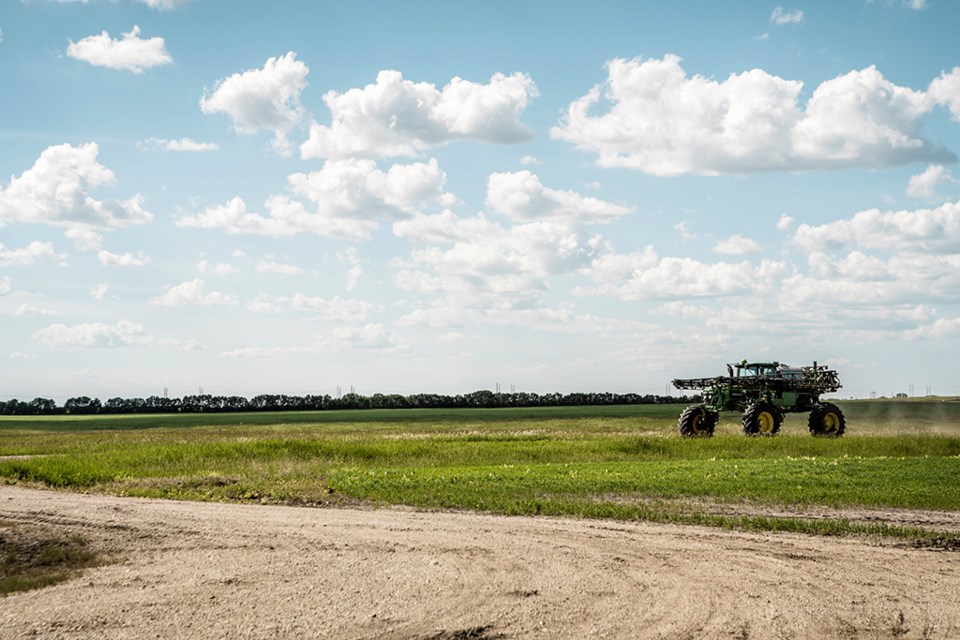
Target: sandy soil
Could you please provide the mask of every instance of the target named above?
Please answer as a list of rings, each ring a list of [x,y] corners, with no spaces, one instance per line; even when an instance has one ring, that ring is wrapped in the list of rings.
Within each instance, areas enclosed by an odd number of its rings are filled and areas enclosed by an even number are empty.
[[[0,638],[379,638],[449,640],[504,638],[960,638],[960,554],[786,534],[759,535],[698,528],[612,522],[389,510],[320,509],[159,501],[0,487],[0,521],[44,524],[59,533],[79,533],[118,562],[86,571],[71,582],[0,599]]]

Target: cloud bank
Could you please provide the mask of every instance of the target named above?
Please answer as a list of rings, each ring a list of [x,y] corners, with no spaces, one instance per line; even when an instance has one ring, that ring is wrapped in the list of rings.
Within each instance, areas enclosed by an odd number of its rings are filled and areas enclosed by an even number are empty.
[[[928,93],[892,84],[873,66],[825,81],[816,88],[805,105],[799,103],[803,83],[774,76],[758,68],[734,75],[721,82],[698,75],[689,78],[676,55],[667,55],[662,59],[614,59],[607,63],[608,79],[571,104],[560,124],[551,130],[551,136],[596,155],[599,167],[625,167],[660,176],[688,174],[717,175],[783,170],[837,169],[851,167],[883,167],[915,162],[939,164],[956,161],[957,156],[920,136],[922,119],[937,104],[948,106],[956,118],[960,112],[960,68],[933,81]],[[591,111],[602,105],[606,112],[592,115]]]

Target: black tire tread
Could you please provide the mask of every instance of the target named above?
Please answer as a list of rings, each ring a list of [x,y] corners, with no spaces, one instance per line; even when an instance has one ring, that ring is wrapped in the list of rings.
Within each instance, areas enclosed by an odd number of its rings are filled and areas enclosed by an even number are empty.
[[[718,420],[718,414],[701,405],[694,405],[687,408],[682,412],[678,421],[678,426],[681,436],[686,437],[712,437]],[[701,416],[700,429],[702,433],[697,433],[694,428],[694,421],[697,416]]]
[[[771,403],[761,400],[754,403],[747,407],[742,416],[742,427],[744,434],[751,436],[767,435],[772,436],[776,435],[779,431],[783,421],[783,415],[777,407]],[[774,419],[774,423],[773,428],[769,434],[762,434],[759,429],[759,415],[765,411],[771,413]]]
[[[810,414],[808,422],[809,429],[812,435],[822,437],[838,437],[842,436],[845,430],[845,419],[841,410],[834,404],[826,402],[816,404]],[[835,432],[831,433],[826,432],[824,428],[824,417],[831,412],[835,414],[839,420],[839,426]]]

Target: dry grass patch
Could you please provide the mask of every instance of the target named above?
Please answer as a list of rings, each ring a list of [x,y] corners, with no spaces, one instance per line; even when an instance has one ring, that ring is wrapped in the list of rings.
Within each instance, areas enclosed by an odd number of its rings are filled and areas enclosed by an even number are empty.
[[[89,548],[88,542],[82,537],[75,535],[62,536],[50,531],[48,527],[0,521],[0,597],[16,592],[49,586],[69,579],[79,574],[82,569],[100,564],[97,554]]]

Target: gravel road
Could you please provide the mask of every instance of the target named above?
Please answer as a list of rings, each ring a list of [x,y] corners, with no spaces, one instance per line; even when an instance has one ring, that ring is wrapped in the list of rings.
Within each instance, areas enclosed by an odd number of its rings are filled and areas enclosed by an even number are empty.
[[[80,577],[59,585],[0,599],[0,638],[309,638],[455,640],[505,638],[960,638],[960,553],[873,545],[862,541],[782,534],[766,535],[638,523],[423,512],[397,509],[326,509],[179,502],[64,493],[0,485],[0,522],[43,524],[58,533],[80,534],[117,562],[85,571]]]

